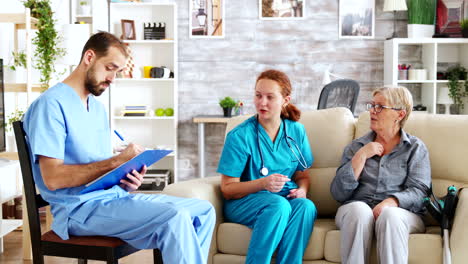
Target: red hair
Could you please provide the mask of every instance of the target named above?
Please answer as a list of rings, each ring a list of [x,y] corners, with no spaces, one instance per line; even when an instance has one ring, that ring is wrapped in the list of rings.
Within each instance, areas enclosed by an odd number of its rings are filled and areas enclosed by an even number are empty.
[[[291,95],[292,89],[291,83],[287,75],[280,71],[271,69],[263,72],[257,77],[256,84],[262,79],[266,79],[274,81],[278,84],[280,88],[280,92],[284,98]],[[281,117],[294,121],[298,121],[300,118],[301,112],[296,106],[291,103],[287,104],[287,106],[283,107],[281,113]]]

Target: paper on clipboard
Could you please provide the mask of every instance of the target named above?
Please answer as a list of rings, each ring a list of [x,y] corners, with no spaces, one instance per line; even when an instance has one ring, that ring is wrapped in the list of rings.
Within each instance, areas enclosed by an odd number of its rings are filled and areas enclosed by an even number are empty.
[[[125,178],[127,174],[134,170],[141,171],[141,170],[145,164],[148,167],[155,163],[172,152],[172,150],[145,150],[145,151],[136,156],[130,160],[111,171],[103,175],[91,182],[85,185],[86,187],[80,191],[80,194],[91,192],[96,190],[107,189],[117,184],[119,184],[121,179]]]

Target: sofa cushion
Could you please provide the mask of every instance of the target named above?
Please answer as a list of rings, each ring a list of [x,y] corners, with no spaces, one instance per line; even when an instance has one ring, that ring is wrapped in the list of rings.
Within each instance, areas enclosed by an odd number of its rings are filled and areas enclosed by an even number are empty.
[[[349,109],[340,107],[320,110],[303,112],[299,122],[303,124],[307,130],[307,134],[312,151],[314,155],[314,162],[312,166],[314,168],[327,168],[332,167],[336,168],[340,165],[342,153],[345,147],[351,142],[354,137],[354,129],[355,121],[353,116]]]
[[[309,176],[310,181],[310,185],[307,197],[313,201],[317,209],[319,217],[334,217],[338,208],[340,204],[334,200],[331,194],[330,190],[330,186],[332,181],[336,174],[336,167],[331,168],[311,168]]]
[[[218,251],[225,254],[245,256],[247,253],[251,237],[251,229],[243,225],[232,223],[223,223],[219,225],[217,233]],[[333,219],[317,219],[314,226],[313,232],[304,256],[304,260],[316,260],[323,259],[323,257],[325,238],[328,231],[336,229],[336,227]]]

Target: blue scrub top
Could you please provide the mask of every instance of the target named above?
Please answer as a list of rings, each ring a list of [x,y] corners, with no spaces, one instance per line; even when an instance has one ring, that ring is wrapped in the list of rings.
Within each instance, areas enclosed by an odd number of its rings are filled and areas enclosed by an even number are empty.
[[[267,176],[276,173],[287,176],[293,180],[286,183],[280,193],[281,195],[289,193],[289,190],[294,189],[298,187],[293,178],[295,172],[304,170],[296,157],[291,150],[292,148],[300,159],[300,156],[294,145],[296,144],[301,151],[308,168],[313,164],[313,156],[305,130],[304,126],[297,122],[286,119],[282,122],[277,137],[273,143],[262,125],[258,123],[256,116],[253,116],[236,127],[228,133],[219,163],[217,172],[232,177],[240,177],[241,182],[259,179],[265,177],[259,173],[262,166],[260,154],[257,141],[257,126],[258,128],[258,137],[265,165],[269,171]],[[295,140],[287,139],[291,146],[290,148],[287,143],[284,131],[286,125],[287,135]]]
[[[68,217],[72,217],[81,222],[85,221],[88,213],[80,209],[80,213],[75,213],[77,207],[90,200],[121,197],[129,194],[117,185],[110,189],[92,192],[82,195],[78,194],[85,186],[59,189],[52,191],[45,186],[41,174],[38,161],[39,155],[63,160],[65,164],[86,164],[110,158],[112,153],[109,124],[104,106],[91,95],[88,98],[88,110],[84,105],[79,96],[73,88],[63,83],[59,83],[45,92],[32,103],[24,117],[23,122],[29,145],[34,178],[43,198],[50,203],[53,216],[54,214],[53,230],[64,239],[68,238]],[[63,175],[63,177],[73,177],[73,175]]]

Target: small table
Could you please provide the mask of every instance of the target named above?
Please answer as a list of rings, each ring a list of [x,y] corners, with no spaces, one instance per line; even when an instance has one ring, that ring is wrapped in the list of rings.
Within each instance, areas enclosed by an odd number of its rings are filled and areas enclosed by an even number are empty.
[[[199,116],[196,116],[193,118],[193,122],[198,124],[198,148],[199,170],[199,177],[204,179],[205,175],[205,136],[204,127],[205,123],[207,123],[226,124],[229,120],[232,117],[225,117],[221,115],[203,115]]]

